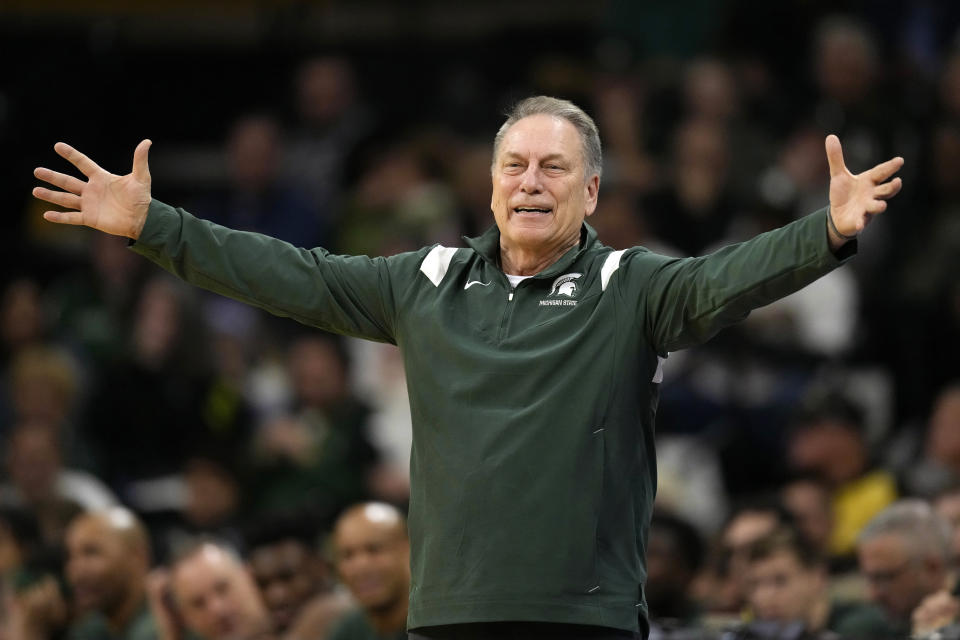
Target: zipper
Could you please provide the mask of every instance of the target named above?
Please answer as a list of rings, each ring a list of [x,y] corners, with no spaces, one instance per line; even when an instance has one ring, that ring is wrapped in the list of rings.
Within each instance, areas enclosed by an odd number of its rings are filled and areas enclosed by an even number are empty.
[[[505,306],[497,336],[498,343],[503,341],[506,336],[506,328],[512,316],[514,308],[517,306],[514,302],[515,295],[519,289],[531,283],[535,278],[529,278],[520,282],[516,288],[510,289],[508,294],[507,303]]]

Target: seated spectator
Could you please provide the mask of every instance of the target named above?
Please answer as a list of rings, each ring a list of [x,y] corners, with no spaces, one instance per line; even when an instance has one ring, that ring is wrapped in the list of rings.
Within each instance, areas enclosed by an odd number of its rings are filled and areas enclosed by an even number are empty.
[[[151,640],[158,638],[155,623],[147,605],[146,592],[146,579],[150,566],[150,548],[148,535],[143,525],[132,512],[120,507],[114,507],[107,510],[87,513],[79,516],[71,522],[66,537],[68,556],[66,574],[78,618],[71,625],[67,635],[72,639]]]
[[[409,542],[405,519],[397,509],[384,503],[365,503],[353,507],[340,516],[335,526],[334,537],[336,566],[341,578],[359,605],[359,609],[347,615],[330,636],[330,640],[405,640],[410,581],[409,558]]]
[[[241,425],[211,423],[210,370],[205,330],[198,314],[193,294],[178,283],[162,275],[148,281],[142,291],[135,313],[128,352],[124,358],[113,363],[93,386],[85,418],[84,435],[97,456],[99,465],[98,475],[139,510],[148,510],[152,505],[135,503],[131,498],[139,483],[173,476],[179,472],[185,455],[212,439],[243,438]]]
[[[368,440],[367,425],[371,412],[369,407],[354,396],[349,385],[346,356],[340,342],[330,337],[314,333],[302,335],[289,348],[288,365],[294,397],[289,414],[271,421],[261,429],[256,442],[257,465],[254,470],[253,502],[261,511],[292,510],[311,508],[320,515],[322,524],[329,526],[334,516],[347,506],[368,497],[367,479],[379,456]]]
[[[206,640],[266,640],[274,638],[270,617],[248,570],[234,552],[222,545],[206,541],[188,550],[172,564],[168,580],[170,600],[174,608],[159,597],[163,589],[154,587],[150,605],[157,617],[163,619],[164,628],[188,632]]]
[[[861,410],[841,396],[831,396],[818,401],[800,413],[790,434],[787,447],[788,463],[795,472],[811,474],[822,479],[831,492],[833,526],[828,547],[831,556],[839,562],[853,554],[857,535],[871,518],[896,499],[897,491],[894,477],[887,471],[872,467],[869,448],[864,434],[864,420]]]
[[[826,637],[830,631],[844,638],[859,638],[872,640],[894,637],[881,612],[875,608],[861,603],[831,601],[828,595],[828,571],[825,557],[797,531],[784,528],[760,540],[750,548],[748,574],[748,603],[755,620],[766,628],[784,630],[793,625],[800,625],[807,637]]]
[[[825,482],[812,475],[801,475],[786,483],[780,490],[780,498],[786,508],[792,515],[801,534],[823,554],[827,554],[830,537],[833,527],[833,516],[830,491]]]
[[[238,119],[231,127],[226,145],[226,155],[228,182],[222,190],[197,203],[194,210],[206,219],[239,230],[259,232],[303,247],[328,246],[325,224],[308,192],[290,184],[280,175],[281,157],[283,153],[280,126],[277,120],[270,115],[248,114]]]
[[[314,529],[308,516],[299,513],[300,517],[281,517],[270,519],[256,529],[249,532],[246,539],[250,569],[272,618],[275,631],[287,638],[324,638],[332,626],[352,604],[348,596],[344,593],[334,590],[327,566],[314,545]]]
[[[915,463],[908,471],[906,481],[908,485],[917,495],[928,496],[933,495],[960,481],[960,383],[955,383],[940,390],[932,406],[923,447],[923,458]]]
[[[72,601],[69,607],[60,591],[57,580],[49,574],[30,577],[30,584],[19,588],[11,606],[10,635],[17,640],[42,640],[63,637],[73,640],[155,640],[159,638],[153,617],[147,605],[146,578],[150,564],[150,551],[147,531],[135,516],[123,507],[113,507],[106,510],[81,514],[71,522],[66,536],[67,558],[65,571]]]
[[[770,534],[783,525],[793,526],[793,517],[775,498],[763,496],[743,502],[730,516],[719,537],[719,546],[714,550],[709,566],[697,579],[693,587],[695,599],[703,604],[710,618],[711,623],[722,624],[726,618],[738,616],[745,604],[746,590],[746,572],[749,548],[754,542]]]
[[[699,624],[699,606],[691,597],[689,591],[693,579],[703,562],[705,550],[703,541],[694,526],[681,518],[664,512],[658,512],[653,515],[649,531],[646,550],[647,564],[647,579],[645,590],[651,626],[664,629],[694,627]]]
[[[12,429],[6,442],[5,465],[9,481],[0,485],[0,505],[19,507],[29,510],[38,519],[43,539],[49,544],[58,544],[69,521],[80,511],[104,509],[117,503],[111,491],[95,477],[85,472],[63,468],[60,442],[56,428],[39,422],[22,422]]]
[[[860,534],[857,545],[860,570],[868,585],[870,598],[884,610],[891,624],[901,637],[907,637],[910,631],[911,615],[924,598],[946,587],[949,567],[951,535],[950,527],[926,502],[911,499],[898,501],[877,515]]]

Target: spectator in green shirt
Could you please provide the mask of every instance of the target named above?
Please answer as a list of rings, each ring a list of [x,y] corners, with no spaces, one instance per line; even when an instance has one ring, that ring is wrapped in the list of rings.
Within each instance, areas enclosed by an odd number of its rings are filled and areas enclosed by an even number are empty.
[[[409,543],[405,519],[395,507],[381,503],[364,503],[351,508],[338,519],[334,532],[336,565],[341,578],[359,605],[359,609],[347,615],[331,636],[331,640],[405,640],[410,579],[409,562]]]

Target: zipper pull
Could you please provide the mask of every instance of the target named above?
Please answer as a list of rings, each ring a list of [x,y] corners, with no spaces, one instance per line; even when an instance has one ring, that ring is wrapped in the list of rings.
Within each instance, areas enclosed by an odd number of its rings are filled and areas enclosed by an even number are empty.
[[[508,301],[512,301],[514,296],[514,292],[511,290],[508,295]]]

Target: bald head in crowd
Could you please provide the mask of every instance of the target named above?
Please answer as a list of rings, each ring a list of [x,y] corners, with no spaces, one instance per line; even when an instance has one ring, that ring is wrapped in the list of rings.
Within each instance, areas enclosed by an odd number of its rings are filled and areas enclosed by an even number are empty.
[[[226,547],[212,542],[205,542],[184,553],[171,568],[170,587],[174,602],[187,629],[205,640],[243,640],[272,638],[270,618],[250,573],[236,554]]]
[[[150,548],[148,535],[143,525],[133,513],[120,507],[82,514],[72,520],[66,534],[67,559],[66,576],[72,588],[74,601],[81,614],[99,613],[103,615],[114,630],[123,628],[140,612],[145,600],[145,579],[150,567]]]
[[[405,518],[395,507],[382,503],[364,503],[354,506],[343,513],[335,525],[334,536],[336,566],[342,580],[364,612],[370,625],[381,635],[403,631],[406,624],[410,580],[409,559],[409,544]]]
[[[949,523],[937,514],[929,504],[921,500],[912,499],[898,501],[878,514],[861,532],[857,547],[860,570],[867,581],[871,599],[883,608],[892,621],[902,624],[908,623],[912,612],[926,596],[945,588],[949,570],[951,531]]]

